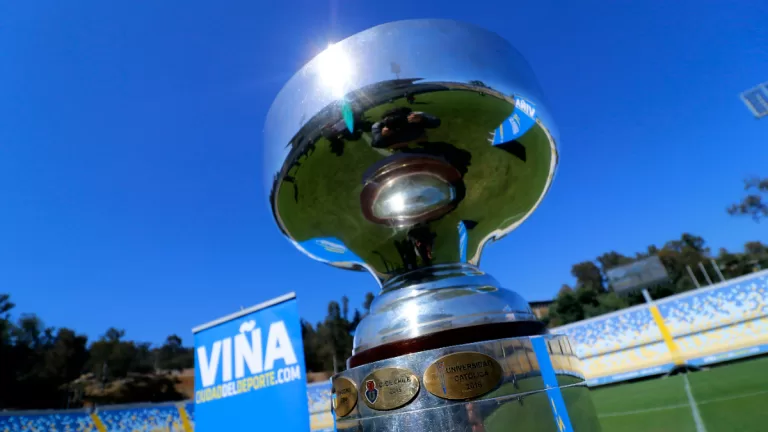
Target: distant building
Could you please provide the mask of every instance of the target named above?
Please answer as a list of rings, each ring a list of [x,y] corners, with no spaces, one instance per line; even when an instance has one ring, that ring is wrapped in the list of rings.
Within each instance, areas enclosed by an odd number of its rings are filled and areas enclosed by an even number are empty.
[[[545,301],[535,301],[529,302],[531,308],[534,314],[537,318],[542,319],[548,316],[549,309],[550,305],[555,301],[552,300]]]

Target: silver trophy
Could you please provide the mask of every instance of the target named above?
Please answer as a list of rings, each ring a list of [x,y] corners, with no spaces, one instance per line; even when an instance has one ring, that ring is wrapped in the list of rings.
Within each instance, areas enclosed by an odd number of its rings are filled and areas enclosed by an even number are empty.
[[[332,378],[334,416],[339,431],[595,431],[600,429],[577,358],[566,336],[550,335],[523,298],[479,269],[482,247],[514,230],[537,208],[551,184],[558,163],[557,132],[531,68],[517,51],[498,35],[468,24],[443,20],[408,20],[376,26],[328,47],[296,73],[278,94],[268,114],[265,129],[267,177],[271,207],[280,230],[296,247],[311,257],[339,268],[371,272],[382,290],[357,329],[348,369]]]

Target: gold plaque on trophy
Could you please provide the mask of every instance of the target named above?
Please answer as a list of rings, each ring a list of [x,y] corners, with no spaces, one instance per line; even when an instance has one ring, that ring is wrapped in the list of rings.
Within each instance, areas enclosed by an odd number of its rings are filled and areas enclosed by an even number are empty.
[[[346,416],[353,410],[357,402],[357,387],[353,381],[344,377],[338,377],[332,381],[332,404],[337,417],[338,418]]]
[[[402,407],[412,401],[419,391],[420,385],[418,377],[409,370],[400,368],[383,368],[372,372],[362,381],[362,385],[360,389],[360,396],[367,406],[376,410],[390,410]]]
[[[459,352],[442,357],[434,362],[426,369],[423,379],[425,388],[432,394],[443,399],[458,400],[468,399],[480,396],[493,390],[500,384],[503,374],[502,368],[499,363],[491,357],[477,352]]]

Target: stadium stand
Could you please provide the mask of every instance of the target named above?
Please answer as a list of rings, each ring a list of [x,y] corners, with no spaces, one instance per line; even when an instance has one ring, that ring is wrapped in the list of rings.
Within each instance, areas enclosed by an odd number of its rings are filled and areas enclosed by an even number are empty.
[[[768,352],[768,270],[711,286],[569,325],[553,329],[552,333],[567,334],[573,346],[562,347],[565,353],[573,349],[580,359],[581,371],[592,386],[663,373],[674,367],[676,360],[699,366]],[[56,412],[0,412],[0,432],[194,432],[194,402],[188,402],[104,407],[91,413],[85,409]],[[333,421],[330,411],[330,383],[326,381],[308,385],[309,414],[312,432],[333,430]],[[670,335],[671,347],[654,317],[654,307]],[[557,369],[572,373],[573,364],[554,358]],[[671,348],[680,354],[674,357]]]
[[[699,366],[762,353],[768,350],[768,271],[763,271],[696,290],[659,300],[650,305],[640,305],[588,320],[553,329],[553,333],[567,334],[574,345],[584,373],[592,386],[668,372],[679,362]],[[660,328],[650,310],[657,306],[664,325],[671,335],[671,342],[665,342]],[[677,360],[673,354],[673,350],[680,354]]]
[[[194,424],[194,419],[195,407],[194,402],[190,401],[184,404],[191,431],[192,430],[194,430],[195,422]]]
[[[53,413],[46,412],[34,413],[29,412],[19,413],[0,413],[0,431],[5,432],[14,432],[18,431],[31,432],[47,432],[51,431],[72,432],[88,432],[97,430],[94,422],[90,414],[85,410],[72,410],[72,411]]]
[[[308,392],[310,419],[310,429],[314,432],[329,432],[334,430],[334,421],[330,410],[331,404],[331,388],[330,381],[308,384]]]
[[[0,432],[134,432],[138,431],[147,432],[193,432],[194,428],[193,418],[194,412],[194,404],[190,402],[183,403],[148,404],[125,406],[112,406],[97,410],[91,413],[87,410],[72,410],[64,412],[44,412],[28,413],[0,412]]]
[[[185,408],[183,406],[154,404],[154,405],[123,407],[106,407],[98,411],[98,415],[105,427],[107,431],[114,432],[155,431],[185,432],[180,412]]]

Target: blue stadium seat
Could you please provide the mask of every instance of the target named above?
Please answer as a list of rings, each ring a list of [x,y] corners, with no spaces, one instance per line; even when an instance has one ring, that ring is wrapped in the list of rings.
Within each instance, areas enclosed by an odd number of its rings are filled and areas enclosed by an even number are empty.
[[[48,432],[52,431],[63,432],[89,432],[95,430],[95,426],[90,416],[87,412],[82,410],[63,413],[37,414],[23,415],[7,415],[4,413],[0,414],[0,432],[15,432],[19,431],[30,432]]]

